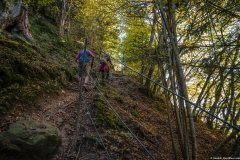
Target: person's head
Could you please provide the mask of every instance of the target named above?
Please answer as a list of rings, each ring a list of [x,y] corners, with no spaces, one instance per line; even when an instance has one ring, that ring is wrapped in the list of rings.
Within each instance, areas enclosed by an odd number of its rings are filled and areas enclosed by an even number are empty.
[[[109,55],[107,54],[103,57],[109,57]]]

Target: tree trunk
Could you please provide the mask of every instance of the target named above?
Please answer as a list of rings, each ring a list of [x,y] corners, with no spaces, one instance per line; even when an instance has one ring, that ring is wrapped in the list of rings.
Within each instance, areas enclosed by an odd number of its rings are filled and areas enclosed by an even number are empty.
[[[60,26],[59,31],[61,36],[64,36],[64,28],[66,19],[65,15],[67,4],[67,0],[63,0],[63,3],[61,13],[62,11],[60,21]]]
[[[20,14],[17,19],[16,21],[19,25],[20,26],[20,30],[22,30],[24,35],[29,39],[32,40],[33,38],[30,32],[30,28],[27,12],[27,8],[25,6],[21,6],[21,9]]]
[[[212,69],[210,73],[209,72],[207,79],[206,77],[206,81],[205,81],[200,93],[197,99],[196,104],[199,105],[200,105],[202,98],[204,92],[209,84],[211,77],[215,70],[216,69]],[[194,116],[196,113],[196,111],[197,107],[194,107],[193,112]]]
[[[168,121],[171,135],[172,140],[172,144],[174,155],[175,155],[174,159],[177,160],[178,155],[177,152],[175,143],[173,131],[172,126],[171,119],[170,110],[170,106],[171,106],[169,102],[170,98],[169,93],[168,94],[166,90],[164,90],[166,104],[167,104],[168,117]],[[161,71],[163,86],[167,88],[167,84],[164,70],[164,68],[162,65],[161,67],[159,66]]]
[[[174,110],[176,121],[176,126],[178,130],[178,139],[179,143],[182,153],[183,157],[189,157],[188,145],[184,145],[188,143],[188,141],[184,135],[186,135],[187,131],[186,130],[186,123],[187,122],[183,121],[185,114],[184,115],[180,115],[180,110],[177,104],[177,97],[174,95],[172,95],[173,99],[174,106]],[[174,70],[175,63],[172,59],[173,57],[171,52],[173,52],[169,50],[166,50],[167,53],[169,58],[167,62],[168,62],[167,68],[171,85],[170,87],[173,92],[176,92],[175,74],[173,74],[175,69]],[[171,47],[167,42],[167,33],[165,25],[163,25],[163,30],[162,28],[163,36],[163,42],[166,46]],[[160,38],[160,32],[159,35],[159,44],[162,40]],[[175,155],[176,157],[178,156],[176,155]],[[171,56],[172,58],[170,58]]]
[[[154,13],[153,17],[153,21],[151,33],[150,38],[147,49],[145,52],[145,55],[147,55],[147,53],[150,53],[151,47],[153,42],[155,30],[156,20],[156,15],[154,10],[156,9],[153,7],[153,15]],[[150,66],[150,68],[148,74],[148,78],[151,78],[153,74],[154,70],[155,64],[151,63]],[[151,84],[149,80],[147,79],[144,86],[145,86],[148,92],[149,95],[150,93],[150,84]]]
[[[14,32],[23,33],[23,34],[27,39],[32,40],[33,38],[30,32],[30,27],[27,12],[27,8],[23,5],[20,3],[23,1],[19,0],[16,2],[11,2],[1,1],[0,4],[0,32],[2,32],[5,30],[9,31],[10,32]]]
[[[222,143],[218,145],[214,151],[213,151],[209,157],[210,160],[212,157],[216,157],[215,156],[228,142],[233,138],[235,138],[233,137],[237,135],[236,134],[240,131],[234,130],[233,131]]]
[[[229,154],[229,157],[240,157],[240,136],[239,134],[233,145]]]
[[[148,73],[147,77],[151,79],[154,71],[155,65],[156,64],[151,63],[150,68],[148,72]],[[150,80],[147,79],[144,85],[146,88],[148,92],[149,95],[150,93],[150,87],[151,85]]]
[[[21,6],[22,1],[20,0],[19,0],[15,3],[13,3],[7,4],[10,2],[4,1],[0,1],[0,32],[1,32],[8,26],[14,23],[17,18],[19,15],[20,14]]]
[[[70,2],[68,10],[68,17],[69,15],[68,20],[68,31],[67,29],[68,33],[67,31],[67,38],[69,42],[69,40],[70,36],[69,38],[71,26],[71,12],[72,4],[72,0],[70,0]]]
[[[166,27],[170,41],[172,45],[174,56],[175,56],[176,68],[177,71],[176,74],[178,78],[179,86],[181,90],[182,94],[182,96],[188,99],[188,96],[187,89],[183,73],[182,66],[180,62],[179,53],[177,46],[176,37],[176,33],[175,28],[176,30],[175,17],[173,13],[172,17],[173,25],[172,24],[173,31],[174,32],[172,32],[169,24],[165,15],[162,5],[162,1],[160,0],[159,1],[159,8],[163,21],[163,22]],[[196,135],[195,130],[194,123],[189,103],[186,103],[187,114],[188,114],[189,119],[189,123],[191,131],[192,143],[192,158],[193,160],[197,159],[197,148]],[[173,11],[175,10],[173,2],[172,3]],[[189,157],[186,157],[186,159],[189,159]]]

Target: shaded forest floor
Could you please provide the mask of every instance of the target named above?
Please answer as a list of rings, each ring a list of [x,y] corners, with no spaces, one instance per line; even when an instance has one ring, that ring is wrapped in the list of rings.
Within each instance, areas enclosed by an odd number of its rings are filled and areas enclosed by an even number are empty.
[[[104,100],[101,95],[91,83],[89,86],[90,90],[82,93],[86,100],[86,105],[90,112],[89,115],[85,106],[79,103],[79,91],[77,82],[71,82],[67,89],[62,89],[55,93],[45,93],[37,99],[27,104],[16,104],[11,111],[1,115],[1,121],[0,132],[6,130],[9,124],[19,120],[32,119],[42,122],[47,122],[59,128],[62,135],[62,143],[57,152],[50,160],[61,160],[76,159],[77,156],[80,160],[85,160],[89,159],[94,160],[108,159],[107,155],[95,130],[89,117],[91,115],[102,138],[108,152],[112,159],[151,159],[147,153],[122,124],[117,118]],[[122,119],[154,157],[159,160],[175,159],[172,149],[172,139],[171,139],[167,113],[166,102],[160,97],[149,98],[140,84],[133,78],[118,74],[114,74],[111,82],[99,82],[98,85],[104,95]],[[196,128],[198,147],[198,159],[207,159],[210,154],[226,137],[215,130],[208,129],[206,125],[201,122],[195,122]],[[182,159],[181,151],[177,139],[178,135],[174,119],[172,117],[171,121],[175,138],[174,142],[177,148],[178,158]],[[80,123],[79,136],[76,136],[76,122],[79,105],[80,107]],[[227,157],[230,146],[226,145],[223,150],[219,153],[218,157]]]

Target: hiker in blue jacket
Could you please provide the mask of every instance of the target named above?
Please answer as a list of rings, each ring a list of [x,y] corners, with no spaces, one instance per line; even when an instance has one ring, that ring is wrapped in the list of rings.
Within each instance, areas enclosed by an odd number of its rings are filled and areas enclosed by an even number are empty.
[[[78,67],[79,79],[80,77],[79,82],[81,82],[81,78],[82,68],[83,70],[83,78],[85,77],[84,83],[82,87],[85,91],[89,90],[87,88],[88,81],[89,79],[88,75],[92,66],[93,66],[94,58],[94,56],[92,52],[88,50],[86,50],[85,60],[83,68],[82,67],[83,60],[84,56],[84,50],[81,50],[81,51],[77,53],[75,61],[77,62],[78,60],[79,64]],[[91,60],[91,64],[90,66],[90,62]]]

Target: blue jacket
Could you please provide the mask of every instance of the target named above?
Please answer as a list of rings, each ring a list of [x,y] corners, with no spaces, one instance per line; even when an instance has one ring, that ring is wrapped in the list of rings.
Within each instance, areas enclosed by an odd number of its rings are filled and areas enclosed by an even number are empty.
[[[86,50],[85,61],[85,63],[89,63],[90,61],[90,54],[88,50]],[[81,62],[82,64],[84,55],[84,50],[82,50],[78,53],[80,54],[80,58],[78,59],[80,64]]]

